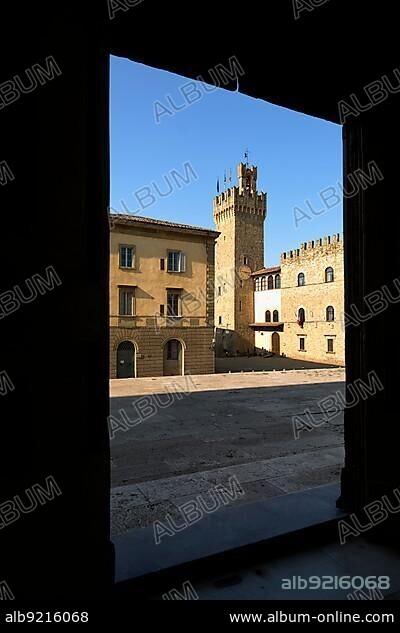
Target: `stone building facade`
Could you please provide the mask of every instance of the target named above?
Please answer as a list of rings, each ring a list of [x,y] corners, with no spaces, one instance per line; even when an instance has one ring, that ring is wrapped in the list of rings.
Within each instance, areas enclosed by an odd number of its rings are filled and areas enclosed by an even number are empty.
[[[254,293],[255,319],[251,326],[255,332],[255,352],[271,351],[291,358],[329,364],[345,365],[344,306],[344,262],[343,239],[338,234],[302,244],[300,248],[282,254],[280,266],[262,269],[254,273]]]
[[[216,227],[220,234],[216,244],[215,314],[216,322],[216,355],[253,353],[255,341],[254,331],[250,325],[253,321],[254,307],[253,281],[251,274],[263,266],[264,256],[264,223],[266,216],[266,194],[257,190],[257,168],[240,162],[238,169],[238,186],[231,187],[216,196],[213,203],[213,215]]]
[[[110,244],[110,378],[123,378],[152,376],[214,373],[214,298],[215,242],[219,232],[197,227],[130,215],[112,214],[111,218]]]
[[[216,242],[215,321],[216,330],[215,339],[217,356],[261,353],[269,351],[292,358],[340,365],[344,365],[344,329],[343,325],[344,303],[344,263],[343,242],[338,235],[302,244],[299,249],[282,254],[280,265],[267,268],[263,267],[264,255],[264,226],[267,210],[267,199],[265,193],[257,191],[257,167],[241,163],[238,167],[238,186],[231,187],[214,197],[213,208],[214,221],[220,234]]]
[[[343,239],[337,234],[319,240],[301,244],[299,249],[283,253],[281,257],[281,291],[282,319],[284,323],[284,331],[281,351],[288,357],[332,364],[344,365],[345,358],[344,349],[344,259]]]

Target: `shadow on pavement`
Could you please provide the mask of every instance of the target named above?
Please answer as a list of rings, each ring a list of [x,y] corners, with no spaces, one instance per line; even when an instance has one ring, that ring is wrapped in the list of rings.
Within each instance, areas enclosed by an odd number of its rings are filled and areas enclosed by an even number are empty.
[[[216,373],[259,371],[273,371],[311,369],[335,368],[340,367],[337,365],[311,362],[302,360],[291,359],[286,357],[274,356],[265,358],[255,356],[253,357],[217,358],[215,362],[215,369]]]

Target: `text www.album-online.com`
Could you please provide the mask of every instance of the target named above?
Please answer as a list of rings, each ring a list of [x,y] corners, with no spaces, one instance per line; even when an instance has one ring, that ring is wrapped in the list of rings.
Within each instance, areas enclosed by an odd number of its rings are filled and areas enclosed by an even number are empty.
[[[340,612],[328,613],[320,613],[317,615],[313,615],[302,613],[286,613],[282,611],[277,611],[273,613],[261,614],[229,614],[229,618],[231,623],[300,623],[325,623],[329,622],[333,623],[352,622],[395,623],[394,613],[384,614],[359,614],[355,613],[353,614]]]

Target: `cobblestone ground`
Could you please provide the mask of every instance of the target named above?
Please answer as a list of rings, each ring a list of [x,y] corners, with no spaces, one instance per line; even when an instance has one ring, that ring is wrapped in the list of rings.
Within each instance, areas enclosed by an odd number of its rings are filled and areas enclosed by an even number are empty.
[[[179,506],[201,495],[206,500],[209,491],[219,483],[227,487],[230,477],[235,476],[245,492],[234,504],[244,503],[338,481],[343,460],[343,413],[326,423],[318,405],[322,398],[344,392],[344,369],[337,368],[236,373],[186,377],[143,378],[111,381],[111,414],[122,423],[111,440],[112,468],[112,529],[114,534],[120,534],[132,528],[148,526],[156,519],[163,521],[168,513],[174,518],[180,517]],[[293,436],[293,415],[303,416],[306,409],[311,411],[316,427],[312,431],[302,430],[298,439]],[[138,423],[128,428],[127,419]],[[140,420],[139,409],[145,419]]]

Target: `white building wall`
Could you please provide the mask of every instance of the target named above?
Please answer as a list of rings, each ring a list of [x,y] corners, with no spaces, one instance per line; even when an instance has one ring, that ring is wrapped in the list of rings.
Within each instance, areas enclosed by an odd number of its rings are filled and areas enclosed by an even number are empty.
[[[272,319],[272,314],[274,310],[278,310],[279,314],[279,320],[281,321],[281,289],[272,289],[274,290],[254,291],[254,307],[255,311],[254,320],[255,323],[261,323],[265,322],[265,314],[266,310],[270,310],[271,314],[271,321]]]
[[[258,352],[262,350],[271,351],[272,349],[272,332],[267,332],[255,331],[255,343],[256,351]]]
[[[273,317],[273,311],[278,309],[279,317],[279,321],[281,321],[281,289],[271,289],[273,290],[254,291],[254,323],[265,323],[265,311],[268,310],[271,312],[271,322]],[[263,350],[270,351],[272,350],[272,336],[273,332],[259,331],[255,331],[255,346],[257,351]]]

